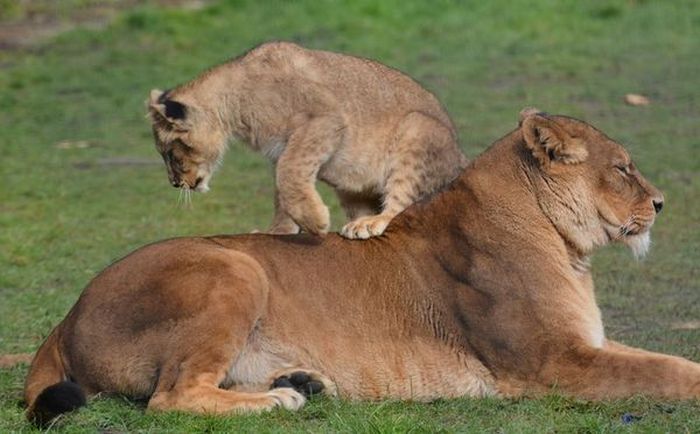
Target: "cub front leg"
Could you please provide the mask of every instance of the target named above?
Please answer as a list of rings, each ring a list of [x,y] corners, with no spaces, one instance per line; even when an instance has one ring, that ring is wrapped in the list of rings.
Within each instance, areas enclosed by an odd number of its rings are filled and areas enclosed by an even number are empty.
[[[282,211],[304,230],[313,234],[327,234],[330,224],[330,218],[329,211],[323,202],[315,187],[315,183],[321,166],[330,159],[335,150],[336,145],[341,141],[344,128],[342,121],[335,117],[320,117],[311,120],[294,131],[290,136],[284,150],[277,163],[276,172],[276,186],[279,193],[279,203]]]
[[[279,191],[275,187],[275,199],[274,204],[275,214],[272,222],[267,232],[271,234],[298,234],[300,230],[299,224],[298,226],[291,217],[282,207],[279,200]]]

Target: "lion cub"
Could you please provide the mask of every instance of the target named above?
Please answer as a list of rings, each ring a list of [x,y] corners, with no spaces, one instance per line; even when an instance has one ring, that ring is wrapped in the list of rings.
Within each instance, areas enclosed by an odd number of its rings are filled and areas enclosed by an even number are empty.
[[[204,192],[230,138],[242,140],[271,160],[276,176],[275,215],[268,232],[278,234],[298,233],[300,229],[316,234],[327,233],[330,222],[329,213],[315,187],[316,178],[333,185],[349,220],[340,233],[348,238],[367,238],[382,234],[392,218],[418,199],[435,191],[456,177],[467,161],[458,148],[455,127],[435,96],[404,74],[374,61],[330,52],[311,50],[284,41],[260,45],[239,58],[208,70],[190,82],[165,92],[152,90],[148,104],[157,148],[166,164],[170,181],[174,187]]]

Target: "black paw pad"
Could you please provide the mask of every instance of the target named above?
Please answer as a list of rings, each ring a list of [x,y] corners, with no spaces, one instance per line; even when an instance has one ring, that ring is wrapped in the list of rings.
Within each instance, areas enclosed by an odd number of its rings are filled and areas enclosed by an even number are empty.
[[[307,373],[302,371],[292,372],[289,376],[282,376],[275,379],[272,384],[271,388],[288,387],[294,388],[297,391],[307,397],[320,393],[325,388],[322,382],[315,380]]]
[[[285,376],[281,376],[273,381],[271,388],[280,388],[285,387],[290,388],[294,388],[294,386],[289,379],[289,377]]]

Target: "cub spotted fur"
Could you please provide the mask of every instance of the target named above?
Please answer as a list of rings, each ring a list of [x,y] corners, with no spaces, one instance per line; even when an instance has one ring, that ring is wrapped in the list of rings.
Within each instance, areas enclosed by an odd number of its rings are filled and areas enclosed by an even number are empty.
[[[456,177],[467,161],[458,148],[455,128],[448,115],[434,96],[406,75],[374,61],[330,52],[305,49],[292,43],[277,42],[260,45],[241,57],[207,71],[188,83],[166,92],[152,90],[149,101],[149,109],[157,148],[164,158],[171,183],[174,187],[206,191],[214,169],[222,157],[229,138],[236,137],[268,157],[276,169],[275,214],[269,233],[297,233],[300,229],[317,234],[327,233],[329,226],[329,213],[315,187],[317,177],[334,187],[350,222],[343,227],[342,234],[349,238],[366,238],[381,234],[391,219],[413,202],[435,191]]]
[[[627,244],[639,255],[647,248],[650,230],[663,204],[663,195],[643,177],[624,148],[593,127],[577,119],[525,111],[520,127],[498,141],[476,159],[448,188],[408,208],[391,222],[383,238],[357,243],[331,234],[323,238],[304,235],[277,237],[260,234],[173,239],[145,246],[102,271],[85,289],[76,304],[37,352],[26,381],[25,394],[29,417],[41,423],[84,402],[81,391],[90,396],[105,391],[148,399],[148,409],[230,414],[278,407],[298,409],[309,394],[319,390],[353,399],[405,399],[424,400],[462,396],[532,396],[555,392],[590,399],[621,398],[642,394],[663,399],[700,398],[700,365],[682,358],[632,348],[607,338],[596,302],[589,258],[595,250],[612,242]]]

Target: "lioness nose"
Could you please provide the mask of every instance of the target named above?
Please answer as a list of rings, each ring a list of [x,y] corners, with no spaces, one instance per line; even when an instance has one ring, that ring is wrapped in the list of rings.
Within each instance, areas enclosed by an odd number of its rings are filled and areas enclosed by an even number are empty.
[[[658,214],[662,209],[664,204],[663,199],[652,199],[652,202],[656,213]]]

